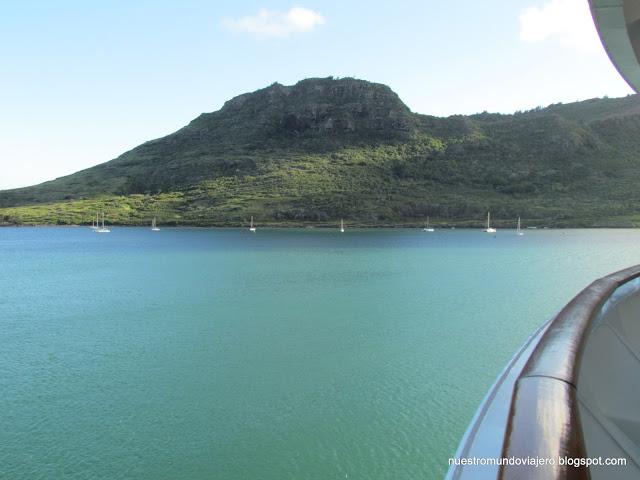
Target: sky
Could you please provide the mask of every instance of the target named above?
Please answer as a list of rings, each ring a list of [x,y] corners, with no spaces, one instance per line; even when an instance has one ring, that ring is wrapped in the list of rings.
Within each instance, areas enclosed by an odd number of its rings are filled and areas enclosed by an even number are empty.
[[[201,113],[215,111],[229,98],[279,82],[288,85],[309,77],[356,77],[389,85],[414,112],[443,116],[487,111],[508,113],[550,104],[604,96],[623,96],[632,92],[611,65],[600,43],[589,13],[587,0],[461,0],[454,2],[427,0],[367,1],[345,0],[257,1],[167,0],[25,0],[2,3],[0,12],[0,190],[39,183],[107,161],[145,141],[166,135],[180,128]]]

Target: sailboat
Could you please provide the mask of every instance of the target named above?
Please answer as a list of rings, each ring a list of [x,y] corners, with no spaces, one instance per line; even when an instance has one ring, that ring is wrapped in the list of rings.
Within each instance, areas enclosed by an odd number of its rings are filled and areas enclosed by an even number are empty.
[[[519,236],[525,235],[524,234],[521,228],[521,220],[519,216],[518,218],[517,225],[517,229],[516,234]]]
[[[251,216],[250,225],[250,232],[256,232],[256,227],[254,226],[253,217],[254,216]]]
[[[344,223],[343,219],[341,219],[340,228],[340,232],[343,233],[345,232]]]
[[[434,232],[434,228],[430,227],[429,224],[429,217],[427,217],[427,222],[426,220],[425,229],[424,227],[423,231],[428,232]]]
[[[99,228],[99,222],[98,213],[96,213],[96,218],[94,221],[92,218],[92,224],[91,229],[95,230]]]
[[[104,211],[102,214],[102,225],[98,228],[95,231],[98,233],[109,233],[110,231],[110,229],[106,228],[105,225],[105,220]]]
[[[160,228],[157,227],[156,222],[156,217],[153,217],[152,222],[151,230],[154,231],[160,231]]]
[[[488,212],[487,217],[487,223],[486,228],[484,231],[487,233],[496,233],[496,229],[491,227],[490,224],[490,212]]]

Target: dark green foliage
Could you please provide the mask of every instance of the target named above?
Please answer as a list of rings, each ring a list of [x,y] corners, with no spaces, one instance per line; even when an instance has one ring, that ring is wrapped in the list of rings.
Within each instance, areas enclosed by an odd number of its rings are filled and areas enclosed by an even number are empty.
[[[306,79],[291,87],[276,85],[229,100],[220,111],[201,115],[176,133],[143,144],[112,161],[38,186],[0,192],[0,218],[3,223],[88,223],[97,209],[106,210],[112,223],[147,224],[154,215],[163,223],[205,225],[242,224],[253,214],[262,223],[333,223],[343,217],[353,223],[372,225],[420,223],[428,214],[436,223],[466,225],[479,224],[489,208],[499,225],[520,215],[530,223],[579,226],[635,224],[640,218],[640,101],[637,96],[553,105],[511,115],[485,113],[441,118],[412,113],[388,87],[357,79]]]

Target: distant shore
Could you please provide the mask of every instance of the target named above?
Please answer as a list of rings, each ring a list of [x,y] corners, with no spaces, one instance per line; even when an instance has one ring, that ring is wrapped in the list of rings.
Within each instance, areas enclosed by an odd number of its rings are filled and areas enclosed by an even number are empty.
[[[523,222],[522,230],[567,229],[632,229],[640,227],[630,222],[617,222],[594,224],[575,222],[541,224],[537,223],[527,224]],[[324,230],[339,229],[339,221],[335,223],[325,223],[271,222],[257,223],[257,228],[282,229],[315,229]],[[369,223],[359,222],[349,223],[345,221],[345,229],[403,229],[420,230],[424,228],[424,223]],[[249,223],[243,224],[222,222],[206,223],[162,223],[158,222],[158,226],[164,228],[199,228],[242,229],[249,228]],[[0,223],[0,227],[39,228],[89,228],[92,224],[75,224],[53,223],[42,224],[30,223]],[[457,229],[474,230],[481,230],[485,228],[484,223],[474,222],[462,222],[458,223],[451,223],[431,224],[430,226],[436,230],[453,230]],[[150,224],[142,223],[107,223],[109,227],[142,228],[150,228]],[[492,225],[499,230],[516,230],[516,222],[497,222]]]

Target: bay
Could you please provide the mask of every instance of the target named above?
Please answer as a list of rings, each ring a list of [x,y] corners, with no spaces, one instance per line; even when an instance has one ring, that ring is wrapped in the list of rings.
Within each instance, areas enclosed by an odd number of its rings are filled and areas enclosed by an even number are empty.
[[[391,479],[441,478],[472,415],[500,370],[529,335],[593,279],[640,261],[640,232],[633,230],[527,230],[522,238],[502,229],[495,236],[471,230],[382,230],[258,229],[258,233],[232,229],[167,229],[115,228],[104,236],[79,228],[0,228],[0,478],[165,479]]]

